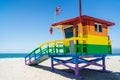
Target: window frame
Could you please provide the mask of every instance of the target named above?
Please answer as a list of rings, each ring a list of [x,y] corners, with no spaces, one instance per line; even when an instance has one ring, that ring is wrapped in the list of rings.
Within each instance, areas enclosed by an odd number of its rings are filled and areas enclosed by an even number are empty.
[[[98,23],[95,23],[94,26],[96,32],[102,32],[102,24]]]

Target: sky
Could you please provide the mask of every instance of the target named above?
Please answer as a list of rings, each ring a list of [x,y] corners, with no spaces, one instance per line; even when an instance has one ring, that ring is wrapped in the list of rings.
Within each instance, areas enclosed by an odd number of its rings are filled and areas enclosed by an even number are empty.
[[[54,29],[53,34],[54,35],[50,35],[49,30],[50,26],[54,23],[54,15],[56,7],[59,6],[61,7],[61,11],[60,15],[56,16],[56,22],[72,18],[79,16],[78,0],[0,0],[0,53],[10,53],[14,52],[21,53],[28,53],[30,52],[41,44],[45,42],[61,39],[63,39],[63,35],[58,30]],[[112,47],[115,48],[120,48],[120,36],[119,38],[120,30],[120,0],[82,0],[82,14],[98,18],[105,20],[110,21],[115,23],[115,26],[111,26],[109,32],[110,37],[112,41]]]

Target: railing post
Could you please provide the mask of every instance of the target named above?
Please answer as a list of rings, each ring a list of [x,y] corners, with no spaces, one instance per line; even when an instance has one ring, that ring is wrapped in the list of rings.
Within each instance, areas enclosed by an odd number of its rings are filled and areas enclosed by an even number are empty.
[[[49,53],[49,43],[47,44],[48,46],[48,55]]]
[[[54,43],[55,49],[55,55],[56,53],[56,42]]]
[[[58,44],[58,53],[60,53],[60,46],[59,45],[61,44]]]
[[[42,54],[42,49],[40,47],[40,54]]]
[[[36,60],[36,54],[34,50],[34,60]]]
[[[64,52],[66,52],[65,49],[65,41],[63,41],[63,54],[67,54]]]
[[[81,38],[80,41],[81,45],[80,46],[80,53],[84,54],[82,53],[84,53],[83,50],[84,45],[83,38]]]

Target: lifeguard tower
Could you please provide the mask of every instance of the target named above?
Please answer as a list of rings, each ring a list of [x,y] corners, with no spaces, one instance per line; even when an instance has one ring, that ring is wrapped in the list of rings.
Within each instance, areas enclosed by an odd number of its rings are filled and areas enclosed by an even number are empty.
[[[80,8],[80,16],[78,16],[78,17],[66,20],[52,24],[50,28],[50,32],[52,33],[52,28],[57,28],[61,30],[61,31],[64,35],[64,39],[62,40],[57,40],[49,42],[44,43],[42,44],[31,52],[30,54],[25,57],[25,64],[28,65],[36,65],[44,61],[49,58],[51,59],[51,70],[54,71],[54,67],[58,65],[62,65],[67,67],[72,70],[75,71],[75,76],[78,78],[80,76],[79,71],[86,68],[91,65],[102,67],[102,71],[104,71],[106,70],[105,59],[106,55],[111,54],[112,52],[111,46],[111,42],[110,38],[108,34],[109,28],[109,26],[113,26],[114,24],[115,23],[111,22],[96,18],[90,16],[82,15],[81,12],[81,6]],[[102,61],[102,63],[99,63],[97,62]],[[72,66],[68,64],[73,64]]]
[[[70,19],[63,21],[53,24],[52,23],[52,28],[57,28],[61,30],[64,35],[64,38],[67,39],[71,39],[70,41],[65,43],[66,52],[64,53],[68,53],[85,54],[111,54],[112,50],[111,49],[111,42],[110,38],[108,34],[109,26],[113,26],[115,24],[112,22],[107,21],[92,17],[84,15],[81,17],[82,19],[82,23],[80,22],[80,17],[78,17]]]

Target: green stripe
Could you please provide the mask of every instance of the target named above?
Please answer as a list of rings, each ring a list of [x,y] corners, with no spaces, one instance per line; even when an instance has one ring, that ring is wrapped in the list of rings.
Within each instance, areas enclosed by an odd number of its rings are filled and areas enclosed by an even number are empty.
[[[111,52],[111,46],[105,45],[100,45],[86,44],[82,44],[84,45],[78,44],[80,45],[75,45],[74,48],[74,52],[78,54],[111,54],[112,50]],[[77,48],[78,48],[78,49],[77,50]]]
[[[74,43],[74,54],[111,54],[112,50],[111,52],[111,46],[106,45],[102,45],[88,44],[83,44],[75,45]],[[70,50],[69,46],[61,46],[63,47],[59,47],[47,48],[47,51],[48,49],[47,53],[52,54],[70,54]],[[42,53],[44,51],[46,54],[46,49],[45,52],[43,48]]]

